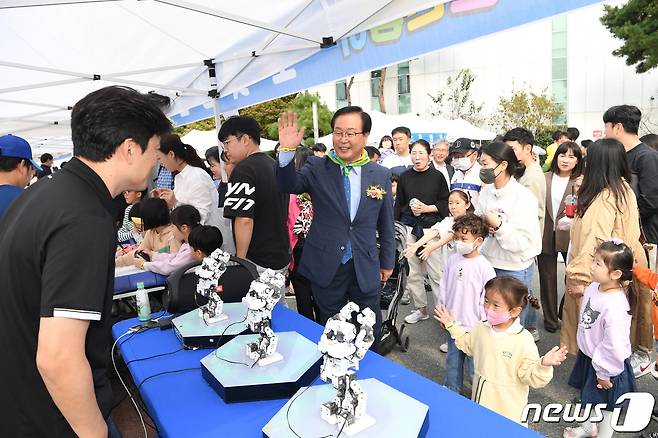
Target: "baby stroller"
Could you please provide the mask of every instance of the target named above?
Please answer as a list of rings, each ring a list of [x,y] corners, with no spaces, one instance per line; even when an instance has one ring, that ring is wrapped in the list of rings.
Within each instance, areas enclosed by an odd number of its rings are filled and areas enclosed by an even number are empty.
[[[404,325],[398,330],[396,323],[398,312],[398,308],[406,286],[409,269],[408,263],[403,254],[406,244],[406,231],[405,227],[402,223],[396,222],[395,227],[396,257],[396,262],[393,273],[387,282],[383,285],[381,293],[381,308],[384,312],[382,324],[382,333],[379,353],[383,355],[387,354],[397,345],[406,352],[409,345],[409,336],[403,338]]]

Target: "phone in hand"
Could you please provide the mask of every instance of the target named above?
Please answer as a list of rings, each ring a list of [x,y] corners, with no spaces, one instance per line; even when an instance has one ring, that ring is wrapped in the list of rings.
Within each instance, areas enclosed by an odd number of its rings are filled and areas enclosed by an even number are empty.
[[[145,252],[141,250],[135,252],[135,255],[143,259],[147,262],[149,262],[151,261],[151,257]]]

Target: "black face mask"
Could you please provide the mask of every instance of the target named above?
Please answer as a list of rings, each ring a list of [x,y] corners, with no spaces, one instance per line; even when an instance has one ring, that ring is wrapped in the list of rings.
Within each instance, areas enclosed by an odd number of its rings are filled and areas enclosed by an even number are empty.
[[[479,177],[481,181],[485,184],[490,184],[494,182],[496,177],[500,175],[500,173],[499,172],[497,176],[495,173],[495,169],[497,169],[500,165],[500,164],[493,168],[483,168],[480,170]]]

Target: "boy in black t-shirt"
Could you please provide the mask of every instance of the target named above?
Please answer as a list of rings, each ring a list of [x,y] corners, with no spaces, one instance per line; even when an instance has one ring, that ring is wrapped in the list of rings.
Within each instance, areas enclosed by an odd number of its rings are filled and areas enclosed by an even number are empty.
[[[254,118],[239,116],[229,118],[222,126],[218,136],[224,147],[229,160],[236,165],[230,177],[224,205],[224,216],[233,220],[233,228],[237,256],[248,259],[260,267],[281,270],[287,268],[290,258],[289,244],[287,228],[287,216],[289,196],[278,191],[275,176],[276,162],[259,150],[260,127]]]

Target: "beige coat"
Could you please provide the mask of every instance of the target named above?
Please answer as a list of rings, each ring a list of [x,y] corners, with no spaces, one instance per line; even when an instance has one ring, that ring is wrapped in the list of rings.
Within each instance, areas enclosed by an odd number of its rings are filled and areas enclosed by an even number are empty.
[[[174,238],[173,232],[175,226],[171,224],[158,233],[155,229],[149,230],[145,232],[143,241],[137,249],[130,252],[115,259],[116,267],[129,266],[133,265],[135,261],[134,253],[139,250],[148,250],[156,252],[175,253],[180,249],[182,243]]]
[[[579,286],[586,287],[591,282],[590,275],[590,268],[595,250],[602,242],[615,238],[623,240],[633,251],[636,265],[647,267],[647,261],[645,253],[640,241],[640,230],[639,213],[634,193],[628,184],[624,183],[626,198],[626,203],[618,206],[613,194],[607,189],[601,192],[592,202],[582,218],[577,216],[574,220],[571,230],[571,243],[566,274],[567,291],[570,287]],[[560,340],[561,345],[566,345],[570,353],[576,354],[578,350],[576,335],[581,301],[581,297],[574,297],[566,292],[564,302],[562,326]]]

